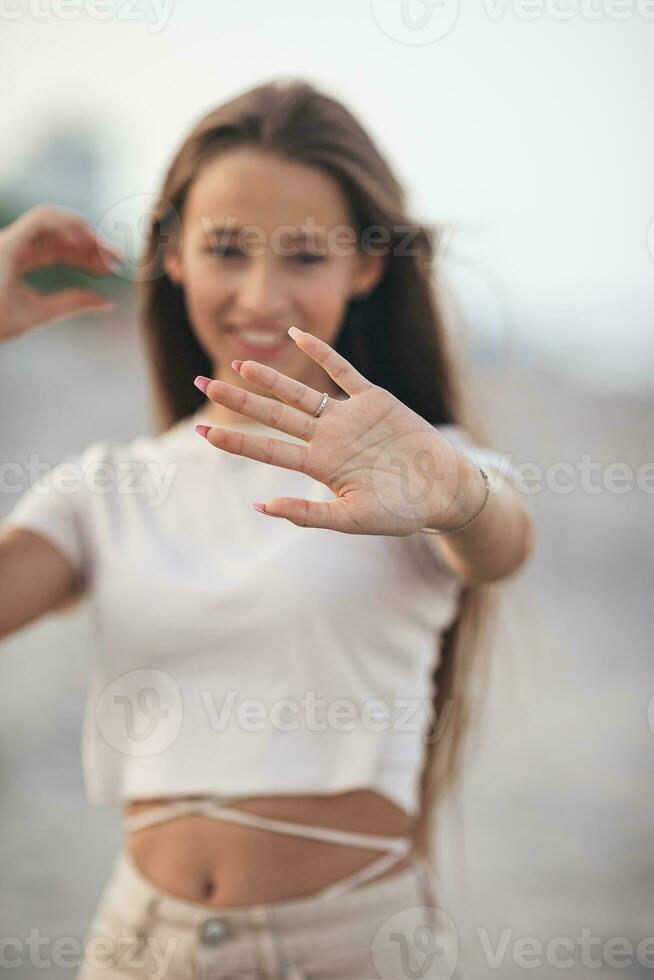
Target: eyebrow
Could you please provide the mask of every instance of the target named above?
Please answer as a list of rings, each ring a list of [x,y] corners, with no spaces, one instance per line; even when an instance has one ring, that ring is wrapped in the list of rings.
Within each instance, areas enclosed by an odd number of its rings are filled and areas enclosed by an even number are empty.
[[[204,231],[209,238],[230,238],[238,236],[241,231],[245,230],[238,226],[229,225],[225,226],[213,225],[205,225]],[[301,241],[322,242],[326,240],[326,236],[315,232],[308,234],[300,230],[296,231],[289,229],[285,229],[283,234],[285,238],[297,241]],[[258,226],[245,226],[251,229]]]

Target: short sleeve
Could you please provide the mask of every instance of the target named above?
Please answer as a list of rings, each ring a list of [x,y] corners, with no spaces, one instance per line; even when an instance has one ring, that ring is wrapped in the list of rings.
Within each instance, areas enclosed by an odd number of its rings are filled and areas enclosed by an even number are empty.
[[[103,455],[103,443],[94,443],[82,453],[67,455],[65,459],[34,477],[28,488],[21,493],[11,510],[0,522],[0,530],[12,528],[23,528],[40,534],[50,541],[72,564],[82,585],[87,585],[90,572],[89,508],[88,503],[89,485],[86,477],[93,462]]]

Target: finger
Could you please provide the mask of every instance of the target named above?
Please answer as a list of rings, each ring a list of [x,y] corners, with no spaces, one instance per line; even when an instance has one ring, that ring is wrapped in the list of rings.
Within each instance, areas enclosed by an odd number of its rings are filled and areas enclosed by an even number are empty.
[[[315,421],[306,414],[279,401],[247,391],[216,379],[206,383],[206,379],[200,376],[195,381],[196,386],[204,391],[205,395],[213,401],[276,429],[309,441],[314,433]]]
[[[76,288],[39,296],[35,294],[35,307],[42,318],[49,320],[57,317],[95,310],[110,310],[115,308],[115,304],[106,297],[86,289]]]
[[[123,260],[118,250],[113,246],[109,247],[87,224],[81,223],[58,229],[44,239],[39,247],[39,252],[32,261],[31,267],[35,268],[56,263],[77,267],[98,275],[108,275],[114,272],[116,268]]]
[[[270,516],[283,518],[298,526],[330,529],[347,533],[356,533],[356,526],[347,511],[346,505],[339,499],[328,502],[316,502],[300,498],[286,497],[280,497],[265,503],[263,513]]]
[[[371,387],[371,383],[342,356],[326,343],[314,335],[291,326],[288,332],[297,345],[314,360],[321,365],[335,382],[350,395],[358,394]]]
[[[250,435],[220,427],[212,427],[198,424],[194,429],[213,446],[231,453],[299,472],[306,472],[307,449],[303,446],[288,441],[278,440],[270,437]]]
[[[61,226],[56,226],[51,218],[45,217],[39,220],[38,226],[34,225],[36,220],[33,216],[30,224],[20,229],[11,229],[11,236],[8,240],[13,250],[16,264],[16,271],[20,276],[32,270],[49,266],[64,261],[66,257],[71,257],[77,250],[77,245],[69,230]]]
[[[82,263],[92,271],[96,271],[105,274],[115,271],[115,267],[127,261],[127,257],[114,244],[110,242],[85,223],[81,223],[78,227],[71,229],[72,233],[77,237],[79,253]]]
[[[5,229],[12,239],[20,239],[31,244],[37,243],[43,239],[72,236],[72,241],[77,240],[81,245],[80,234],[98,245],[106,252],[121,261],[126,261],[126,255],[117,245],[93,229],[85,217],[77,211],[63,207],[46,204],[40,204],[28,210]]]
[[[104,236],[99,233],[95,232],[95,237],[97,242],[101,249],[111,255],[116,259],[121,262],[127,261],[127,256],[124,251]]]
[[[116,261],[113,257],[100,255],[94,243],[89,243],[74,231],[61,229],[50,237],[41,239],[34,246],[31,252],[22,257],[19,269],[20,274],[55,265],[61,265],[80,268],[98,275],[109,274],[111,265]]]
[[[94,231],[83,216],[71,210],[49,205],[41,205],[29,210],[3,231],[17,258],[20,274],[32,268],[39,268],[59,261],[69,265],[82,256],[91,271],[106,273],[116,261],[123,262],[126,258],[116,246]]]
[[[302,438],[310,438],[315,429],[315,422],[311,418],[322,401],[322,393],[313,388],[283,374],[270,366],[257,361],[249,360],[242,362],[239,373],[248,380],[268,390],[282,401],[300,411],[305,419],[310,419],[305,428],[309,435],[299,434]],[[327,403],[320,417],[325,417],[333,407],[333,399]]]

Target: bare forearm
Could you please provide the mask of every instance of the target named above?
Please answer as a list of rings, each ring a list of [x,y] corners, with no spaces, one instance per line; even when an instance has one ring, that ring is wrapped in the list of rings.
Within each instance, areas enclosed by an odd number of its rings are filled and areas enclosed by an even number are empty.
[[[488,472],[492,490],[480,515],[463,530],[431,537],[450,566],[469,583],[496,581],[512,574],[528,559],[535,545],[535,530],[527,503],[508,477],[494,480],[494,473]],[[436,521],[425,526],[439,529],[459,526],[480,508],[485,492],[485,483],[479,469],[473,461],[465,457],[464,467],[468,474],[463,489],[457,497],[456,505],[445,524]]]

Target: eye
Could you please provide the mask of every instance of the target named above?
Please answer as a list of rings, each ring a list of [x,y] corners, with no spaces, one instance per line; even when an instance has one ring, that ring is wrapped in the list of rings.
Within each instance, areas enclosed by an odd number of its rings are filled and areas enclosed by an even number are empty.
[[[308,265],[322,262],[325,260],[325,256],[319,254],[308,252],[301,252],[294,255],[292,259],[300,264],[304,264]]]
[[[244,253],[235,247],[231,246],[226,246],[218,244],[211,244],[208,249],[209,253],[215,256],[227,258],[239,257],[243,257]]]

